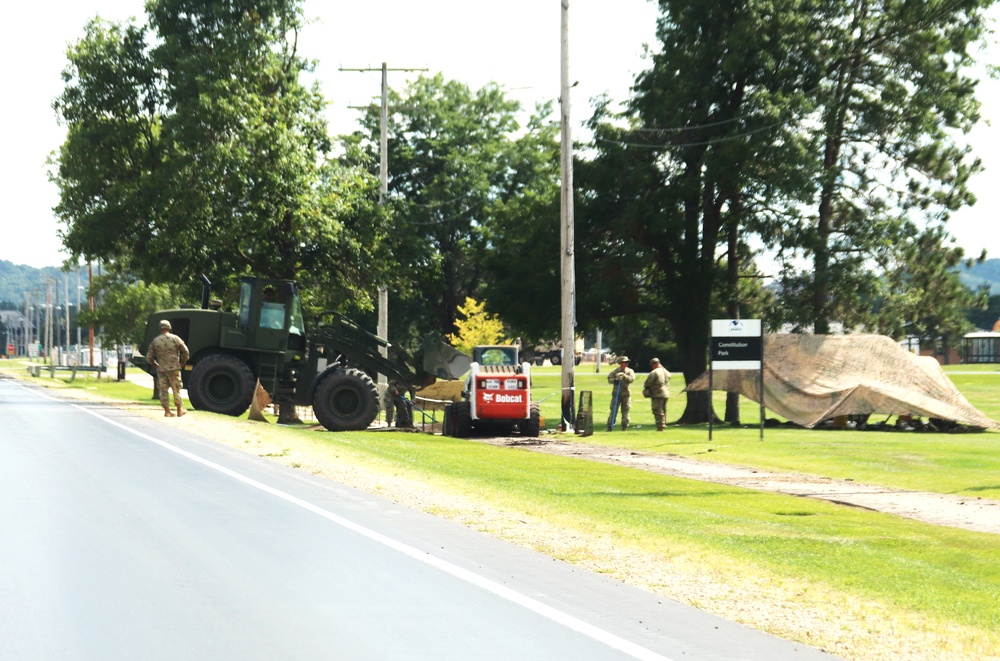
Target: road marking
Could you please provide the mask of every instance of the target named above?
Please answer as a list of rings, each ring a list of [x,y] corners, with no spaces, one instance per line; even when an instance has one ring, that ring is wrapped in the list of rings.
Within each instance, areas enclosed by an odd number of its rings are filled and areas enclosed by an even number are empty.
[[[310,512],[353,532],[486,591],[637,659],[656,661],[672,661],[668,658],[552,607],[494,581],[356,523],[341,516],[188,451],[127,426],[81,405],[69,405],[102,421],[181,456]],[[65,402],[37,392],[41,396],[56,401]]]

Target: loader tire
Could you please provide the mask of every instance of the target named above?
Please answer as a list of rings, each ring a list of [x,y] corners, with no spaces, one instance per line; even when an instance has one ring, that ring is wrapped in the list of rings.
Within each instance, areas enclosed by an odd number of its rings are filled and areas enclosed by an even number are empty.
[[[256,380],[249,366],[240,358],[226,354],[213,354],[202,359],[194,366],[189,380],[188,395],[193,408],[233,416],[239,416],[249,408],[255,391]]]
[[[467,401],[454,403],[452,410],[452,415],[454,419],[454,433],[455,437],[463,438],[471,436],[472,427],[471,404]]]
[[[316,388],[313,403],[313,407],[317,420],[329,431],[354,431],[367,429],[377,416],[379,410],[378,393],[376,385],[366,373],[357,369],[349,368],[344,370],[338,369],[323,377]]]
[[[540,435],[541,422],[540,407],[539,403],[535,402],[531,402],[529,408],[529,418],[520,422],[518,428],[521,436],[536,438]]]

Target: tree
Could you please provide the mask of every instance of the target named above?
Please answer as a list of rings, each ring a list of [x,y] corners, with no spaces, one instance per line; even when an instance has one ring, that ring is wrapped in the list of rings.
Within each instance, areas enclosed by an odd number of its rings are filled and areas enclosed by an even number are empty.
[[[964,334],[974,329],[966,315],[969,308],[986,309],[989,301],[988,288],[984,287],[977,292],[971,291],[960,281],[957,268],[963,262],[963,252],[961,248],[949,245],[950,239],[942,226],[929,228],[896,250],[900,257],[890,270],[885,282],[887,293],[884,304],[876,308],[881,332],[895,337],[914,336],[931,345],[942,342],[945,359],[949,354],[949,347],[957,346]]]
[[[903,2],[899,0],[853,0],[849,2],[820,2],[814,7],[820,37],[814,57],[824,68],[812,92],[817,102],[817,111],[802,116],[802,131],[812,132],[819,186],[805,202],[813,211],[801,214],[782,243],[789,254],[810,259],[810,270],[788,264],[783,275],[783,301],[797,320],[817,333],[829,333],[831,319],[871,329],[877,322],[871,302],[891,295],[908,296],[905,288],[887,292],[883,286],[890,265],[903,259],[911,245],[929,245],[921,236],[922,227],[944,224],[952,211],[975,201],[966,183],[981,167],[957,138],[979,120],[979,105],[974,96],[975,82],[965,73],[972,62],[971,48],[986,35],[984,12],[993,0],[960,0],[956,2]]]
[[[500,299],[489,272],[486,256],[496,248],[497,227],[516,210],[534,210],[524,199],[543,194],[552,176],[548,161],[555,153],[556,129],[547,121],[552,107],[542,106],[523,128],[518,119],[521,109],[519,103],[508,98],[500,86],[491,84],[477,90],[439,75],[419,77],[399,92],[390,90],[388,138],[389,204],[395,209],[391,239],[394,256],[406,278],[400,278],[391,307],[391,327],[412,327],[412,334],[455,331],[455,310],[469,297],[481,297],[486,288]],[[371,106],[360,119],[364,130],[346,138],[348,163],[378,167],[379,107]]]
[[[145,322],[149,314],[157,310],[173,307],[179,293],[168,286],[147,284],[141,281],[136,281],[118,272],[113,271],[94,279],[88,294],[102,301],[93,311],[83,309],[78,316],[78,323],[82,326],[92,325],[100,330],[102,346],[139,345],[144,340]]]
[[[488,345],[506,343],[504,336],[504,325],[497,317],[486,312],[486,305],[471,298],[466,298],[465,303],[457,308],[458,315],[455,324],[458,330],[455,334],[447,336],[448,341],[459,351],[468,354],[472,354],[472,348],[479,345]]]
[[[519,182],[517,193],[499,201],[487,227],[489,246],[482,258],[484,271],[484,293],[489,309],[503,318],[513,334],[526,343],[544,343],[560,334],[560,178],[560,163],[558,125],[551,121],[552,107],[547,105],[539,107],[529,121],[527,131],[514,143],[516,157],[511,164],[515,181]]]
[[[993,330],[1000,319],[1000,295],[989,295],[987,305],[983,308],[975,307],[971,308],[966,311],[966,316],[972,325],[976,328],[989,331]]]
[[[707,3],[684,0],[662,0],[657,36],[661,46],[648,70],[638,76],[627,110],[619,115],[609,112],[607,103],[598,106],[591,124],[597,157],[578,168],[581,193],[577,233],[578,274],[582,270],[590,288],[582,291],[581,313],[605,319],[626,315],[656,314],[668,324],[680,353],[682,370],[688,382],[701,374],[707,366],[708,329],[717,290],[723,279],[718,250],[732,222],[742,231],[777,232],[766,219],[787,214],[794,192],[808,184],[808,170],[797,168],[806,153],[790,121],[809,108],[805,93],[811,61],[799,55],[804,46],[791,36],[805,38],[811,27],[802,15],[800,3],[727,2]],[[690,392],[681,422],[705,422],[712,413],[709,395]]]
[[[375,290],[390,256],[383,248],[387,216],[377,204],[377,182],[365,173],[324,162],[331,145],[322,116],[323,99],[318,89],[303,86],[299,77],[312,66],[297,53],[297,35],[302,26],[301,0],[226,0],[209,4],[184,0],[154,0],[147,4],[148,26],[110,24],[97,19],[87,25],[84,37],[69,48],[64,91],[54,104],[68,128],[54,177],[62,194],[56,211],[64,224],[63,240],[73,255],[110,260],[149,284],[197,279],[202,272],[224,287],[246,272],[272,277],[303,278],[313,284],[316,307],[336,307],[345,301],[363,307],[371,304],[368,292]]]

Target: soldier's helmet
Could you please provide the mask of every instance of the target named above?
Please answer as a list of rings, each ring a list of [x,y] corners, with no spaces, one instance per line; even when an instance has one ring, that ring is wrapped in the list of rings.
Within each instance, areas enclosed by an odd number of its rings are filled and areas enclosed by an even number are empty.
[[[165,329],[169,330],[173,328],[168,320],[161,320],[159,324],[160,329]]]
[[[630,359],[626,356],[621,356],[619,359],[619,363],[629,363]]]

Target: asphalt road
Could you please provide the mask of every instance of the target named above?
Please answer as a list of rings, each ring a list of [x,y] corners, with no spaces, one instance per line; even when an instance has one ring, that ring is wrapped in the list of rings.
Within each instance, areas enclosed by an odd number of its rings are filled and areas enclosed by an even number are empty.
[[[832,659],[830,655],[760,633],[419,512],[171,429],[168,421],[150,420],[111,406],[58,400],[37,388],[0,377],[0,659],[52,660],[183,659],[241,660],[532,659]]]

